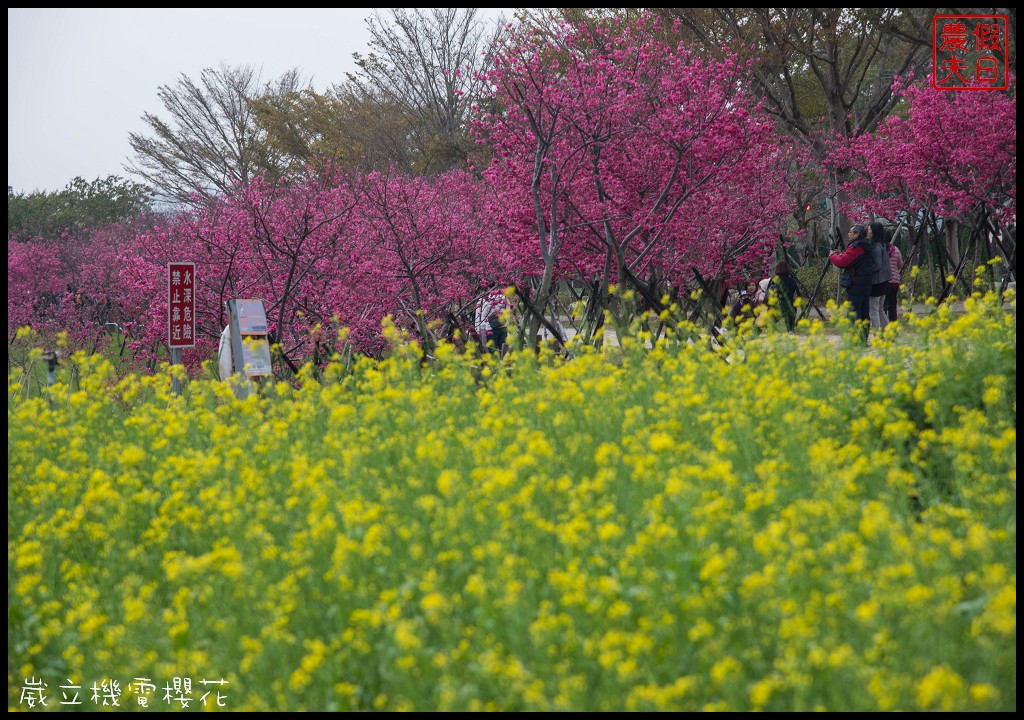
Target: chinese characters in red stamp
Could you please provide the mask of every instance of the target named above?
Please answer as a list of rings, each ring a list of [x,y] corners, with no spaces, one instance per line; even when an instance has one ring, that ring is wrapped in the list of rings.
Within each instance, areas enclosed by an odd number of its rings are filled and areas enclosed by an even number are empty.
[[[936,15],[933,20],[933,88],[940,90],[972,90],[989,89],[1004,90],[1008,88],[1008,20],[1006,15]]]

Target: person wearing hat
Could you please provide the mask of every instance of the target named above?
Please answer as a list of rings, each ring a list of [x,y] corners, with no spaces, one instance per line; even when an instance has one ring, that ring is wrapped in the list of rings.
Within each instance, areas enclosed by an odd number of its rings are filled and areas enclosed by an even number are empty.
[[[848,233],[848,245],[842,252],[834,251],[829,256],[830,263],[841,269],[840,286],[845,288],[855,321],[860,324],[863,340],[867,342],[870,320],[870,299],[874,273],[874,266],[867,237],[867,227],[861,224],[855,224]]]
[[[755,309],[758,304],[756,297],[757,285],[753,280],[749,280],[740,292],[736,301],[730,311],[729,316],[736,325],[746,319],[754,319],[755,315]]]

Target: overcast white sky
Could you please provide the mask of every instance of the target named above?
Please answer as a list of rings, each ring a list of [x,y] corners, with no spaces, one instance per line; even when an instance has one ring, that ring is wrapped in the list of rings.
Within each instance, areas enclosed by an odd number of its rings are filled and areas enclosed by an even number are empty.
[[[251,65],[261,71],[263,80],[273,80],[294,67],[320,91],[345,80],[345,74],[354,70],[353,52],[367,54],[369,37],[365,21],[375,9],[8,9],[8,184],[17,193],[60,191],[77,175],[89,182],[112,175],[131,178],[123,166],[130,160],[129,132],[148,134],[141,117],[146,112],[170,119],[157,97],[159,86],[174,85],[183,73],[196,81],[205,67]],[[487,20],[511,16],[509,8],[481,11]],[[391,17],[385,8],[381,17]]]

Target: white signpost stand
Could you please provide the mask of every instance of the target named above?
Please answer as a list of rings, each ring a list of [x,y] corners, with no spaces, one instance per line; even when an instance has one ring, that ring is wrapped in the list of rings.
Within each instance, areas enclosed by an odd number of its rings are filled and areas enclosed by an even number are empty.
[[[231,353],[235,373],[240,375],[248,381],[272,375],[272,365],[268,335],[268,327],[263,300],[239,299],[226,301],[230,321]],[[242,391],[242,397],[248,394],[251,383],[245,381]]]

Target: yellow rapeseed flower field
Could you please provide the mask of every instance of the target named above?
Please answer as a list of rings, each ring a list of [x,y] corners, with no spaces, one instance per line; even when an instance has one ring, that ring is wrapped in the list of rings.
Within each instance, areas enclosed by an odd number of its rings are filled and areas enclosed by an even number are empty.
[[[399,344],[383,362],[362,360],[319,381],[275,382],[241,401],[222,383],[193,379],[175,396],[168,372],[119,378],[101,357],[74,356],[75,376],[34,395],[17,372],[8,377],[8,709],[101,709],[523,711],[890,711],[1003,711],[1016,709],[1016,310],[978,293],[961,314],[908,315],[864,346],[849,328],[841,337],[737,332],[723,349],[684,336],[623,338],[621,349],[578,349],[572,359],[518,350],[501,359],[462,356],[445,345],[425,364],[416,346]]]

